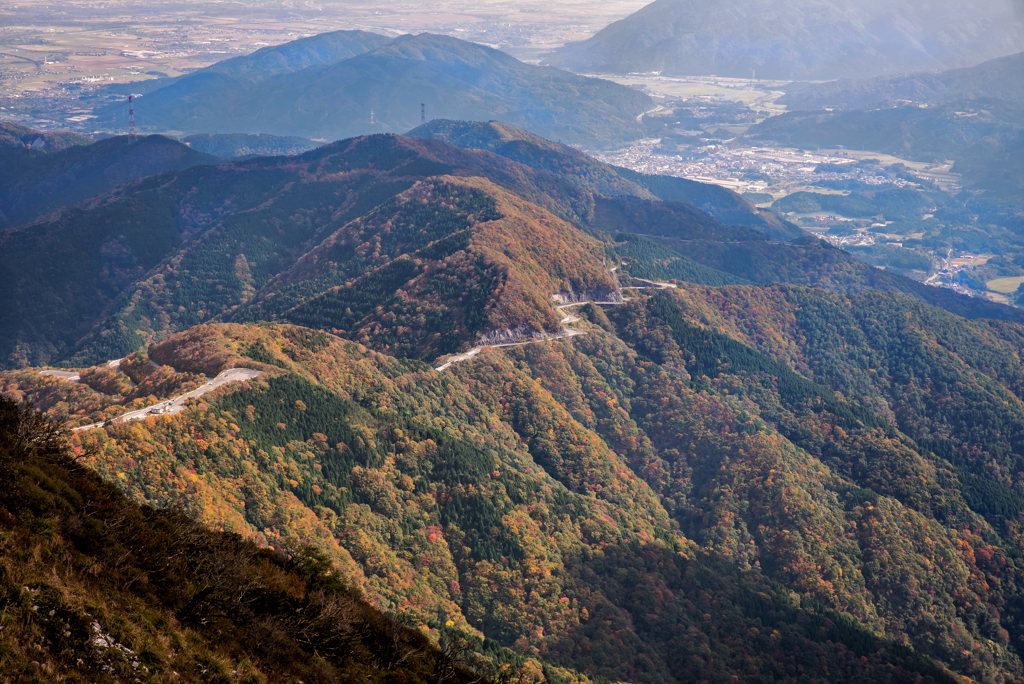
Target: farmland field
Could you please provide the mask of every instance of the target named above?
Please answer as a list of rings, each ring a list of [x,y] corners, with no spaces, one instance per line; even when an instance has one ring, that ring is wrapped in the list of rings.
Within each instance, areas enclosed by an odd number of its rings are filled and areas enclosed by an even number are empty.
[[[987,286],[989,290],[1000,293],[1007,294],[1015,292],[1020,284],[1024,283],[1024,275],[1017,277],[1010,277],[995,279],[987,282]]]

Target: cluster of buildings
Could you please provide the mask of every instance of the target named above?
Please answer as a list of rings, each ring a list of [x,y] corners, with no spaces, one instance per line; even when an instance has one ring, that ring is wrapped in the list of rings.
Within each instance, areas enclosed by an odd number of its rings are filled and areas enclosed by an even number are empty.
[[[902,187],[917,185],[902,178],[891,178],[856,164],[857,160],[846,156],[777,148],[710,143],[708,138],[695,138],[695,146],[680,145],[675,155],[657,139],[644,139],[625,149],[597,155],[603,161],[646,173],[675,176],[719,185],[741,192],[786,194],[790,188],[830,181],[855,180],[869,185]]]
[[[841,247],[852,246],[869,246],[874,245],[876,240],[875,236],[866,232],[849,235],[833,235],[825,233],[810,233],[814,236],[832,245]]]
[[[939,280],[927,281],[925,284],[952,290],[957,293],[972,297],[978,297],[979,293],[959,283],[952,283]]]

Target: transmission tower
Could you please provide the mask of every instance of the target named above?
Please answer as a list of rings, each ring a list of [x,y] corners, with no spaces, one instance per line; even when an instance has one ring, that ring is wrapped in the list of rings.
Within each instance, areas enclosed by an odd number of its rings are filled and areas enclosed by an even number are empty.
[[[130,140],[136,140],[136,132],[134,115],[133,108],[133,96],[129,95],[128,99],[129,105],[129,130],[128,135]]]
[[[425,103],[421,103],[421,125],[426,123],[425,114]]]

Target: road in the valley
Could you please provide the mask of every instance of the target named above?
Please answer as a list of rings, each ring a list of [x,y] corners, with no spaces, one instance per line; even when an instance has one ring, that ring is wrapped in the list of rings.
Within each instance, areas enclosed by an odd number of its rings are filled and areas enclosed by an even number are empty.
[[[647,285],[639,286],[625,286],[619,289],[658,289],[677,288],[678,286],[674,283],[655,281],[651,281],[646,279],[633,277],[632,280],[644,283]]]
[[[122,422],[146,417],[150,415],[172,415],[182,411],[188,399],[201,396],[219,387],[232,382],[249,380],[259,376],[262,372],[249,369],[236,368],[224,371],[213,379],[197,389],[169,400],[163,401],[151,406],[124,414],[113,419],[112,422]],[[75,432],[100,427],[104,423],[98,423],[74,428]]]
[[[638,123],[642,123],[643,118],[647,115],[656,113],[665,109],[665,106],[660,105],[652,109],[644,112],[640,114],[635,118]]]

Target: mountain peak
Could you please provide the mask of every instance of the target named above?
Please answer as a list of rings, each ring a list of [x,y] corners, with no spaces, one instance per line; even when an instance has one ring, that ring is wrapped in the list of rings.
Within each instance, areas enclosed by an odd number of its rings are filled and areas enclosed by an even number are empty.
[[[529,67],[508,54],[487,46],[440,34],[423,33],[403,35],[368,54],[375,55],[392,55],[399,56],[403,59],[452,63],[463,62],[476,65],[484,61],[493,61],[507,68]]]
[[[257,133],[273,130],[276,134],[332,139],[382,132],[405,132],[417,124],[425,104],[427,117],[482,120],[499,119],[548,137],[596,147],[642,138],[645,128],[636,117],[653,107],[651,97],[631,88],[554,69],[527,65],[497,50],[440,34],[405,35],[345,60],[317,64],[257,79],[249,71],[243,75],[210,71],[189,76],[147,95],[137,107],[148,130],[206,133]]]

